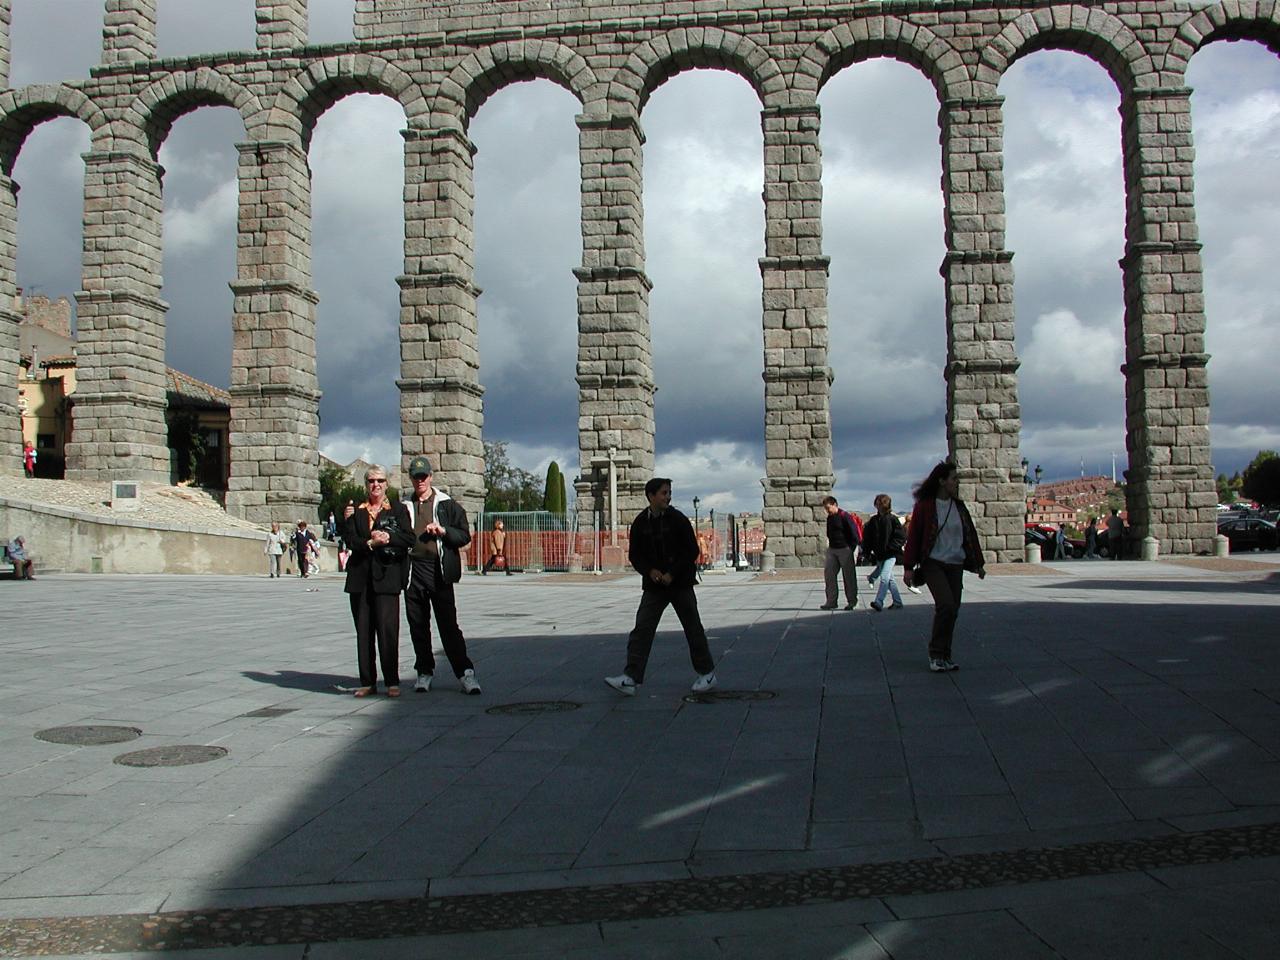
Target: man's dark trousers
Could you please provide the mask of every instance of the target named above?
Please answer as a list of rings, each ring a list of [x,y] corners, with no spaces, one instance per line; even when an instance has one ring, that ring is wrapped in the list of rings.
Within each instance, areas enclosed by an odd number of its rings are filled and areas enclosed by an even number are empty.
[[[461,678],[465,670],[475,668],[467,653],[465,639],[458,625],[454,585],[445,581],[438,561],[414,558],[410,583],[405,592],[405,605],[415,656],[415,670],[420,674],[434,674],[435,663],[430,619],[433,610],[445,654],[456,677]]]
[[[643,590],[635,626],[628,639],[625,673],[638,683],[643,683],[647,662],[660,620],[668,604],[674,608],[684,630],[694,670],[700,675],[714,672],[714,665],[706,634],[699,616],[694,588],[690,586],[681,588],[656,588]]]

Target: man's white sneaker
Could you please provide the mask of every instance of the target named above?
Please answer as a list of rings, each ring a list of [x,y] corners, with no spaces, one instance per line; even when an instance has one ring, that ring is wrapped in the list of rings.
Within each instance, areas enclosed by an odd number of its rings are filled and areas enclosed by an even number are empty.
[[[929,669],[933,672],[947,672],[950,668],[945,660],[938,658],[931,658],[929,662]]]
[[[415,692],[422,693],[429,692],[433,678],[433,674],[426,674],[418,673],[414,688]]]
[[[478,695],[482,693],[481,688],[478,682],[475,678],[473,669],[467,668],[460,679],[461,690],[464,694],[473,695]]]
[[[696,679],[691,688],[692,692],[697,693],[707,692],[717,685],[717,679],[714,671],[700,676]]]
[[[907,589],[911,592],[917,595],[922,594],[922,590],[917,586],[913,585],[907,585]]]
[[[634,696],[636,693],[636,684],[633,678],[625,674],[603,678],[605,683],[617,692],[625,696]]]

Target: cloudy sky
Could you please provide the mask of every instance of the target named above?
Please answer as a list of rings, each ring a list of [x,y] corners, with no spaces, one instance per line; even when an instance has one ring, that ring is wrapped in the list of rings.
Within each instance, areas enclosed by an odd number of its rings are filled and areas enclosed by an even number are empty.
[[[832,409],[838,498],[861,510],[882,490],[905,504],[910,487],[945,450],[943,246],[936,94],[920,73],[896,62],[877,60],[846,68],[823,89],[824,247],[830,258]],[[763,255],[762,154],[758,101],[745,81],[726,73],[699,69],[674,77],[655,93],[645,110],[645,221],[656,379],[658,469],[676,479],[677,502],[699,495],[704,509],[759,510],[764,462],[759,256]],[[1124,467],[1122,290],[1123,198],[1117,90],[1102,69],[1082,56],[1044,50],[1017,63],[1004,78],[1008,247],[1014,251],[1024,454],[1054,480]],[[571,477],[577,473],[574,267],[580,263],[576,99],[548,81],[510,86],[483,105],[470,130],[476,144],[477,272],[486,440],[507,441],[513,463],[540,474],[554,457]],[[1256,43],[1214,43],[1192,60],[1198,214],[1206,264],[1213,453],[1216,471],[1232,473],[1262,448],[1280,448],[1275,358],[1280,354],[1280,301],[1274,251],[1280,247],[1280,194],[1268,187],[1280,173],[1280,60]],[[402,111],[389,99],[358,94],[321,117],[311,151],[323,452],[336,459],[398,460],[397,274],[401,271]],[[217,385],[229,381],[236,186],[234,143],[245,138],[239,117],[227,108],[204,108],[178,121],[159,158],[165,168],[165,287],[169,364]],[[38,127],[19,157],[19,283],[30,292],[70,297],[79,286],[84,127],[65,118]],[[101,0],[13,0],[11,85],[83,78],[99,57]],[[253,47],[253,0],[160,0],[159,46],[162,57]],[[312,42],[349,41],[354,0],[310,0]]]

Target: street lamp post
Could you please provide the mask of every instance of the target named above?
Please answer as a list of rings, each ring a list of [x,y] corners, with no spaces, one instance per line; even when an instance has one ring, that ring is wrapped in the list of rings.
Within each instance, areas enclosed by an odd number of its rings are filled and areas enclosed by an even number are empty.
[[[692,498],[695,515],[694,528],[696,533],[699,528],[698,510],[700,499],[697,495]]]

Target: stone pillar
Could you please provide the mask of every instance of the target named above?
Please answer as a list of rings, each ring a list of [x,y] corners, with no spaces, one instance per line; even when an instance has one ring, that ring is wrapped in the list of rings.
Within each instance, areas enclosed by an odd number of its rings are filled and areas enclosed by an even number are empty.
[[[123,479],[169,483],[170,469],[166,422],[165,303],[159,297],[162,280],[161,269],[162,168],[149,157],[138,152],[104,151],[86,153],[83,288],[77,295],[77,384],[73,399],[72,434],[66,449],[68,479]]]
[[[628,114],[608,116],[578,115],[581,189],[582,266],[573,270],[578,282],[578,354],[576,376],[579,389],[579,421],[580,476],[575,483],[580,528],[589,530],[595,516],[605,530],[610,512],[606,505],[609,472],[599,464],[608,461],[610,448],[615,449],[619,524],[625,530],[635,514],[647,504],[642,488],[655,471],[654,381],[649,316],[649,295],[652,285],[644,269],[642,151],[644,136],[637,118]]]
[[[256,0],[256,25],[257,49],[261,51],[280,51],[306,46],[308,38],[308,0]]]
[[[0,475],[21,475],[23,471],[21,413],[18,406],[20,359],[18,326],[22,316],[15,308],[16,270],[17,184],[8,176],[0,175]]]
[[[829,398],[833,376],[828,363],[827,291],[829,258],[822,254],[820,112],[815,105],[769,108],[762,111],[764,146],[765,255],[759,262],[763,283],[763,317],[765,416],[765,466],[763,516],[768,546],[779,568],[821,565],[825,547],[825,519],[820,502],[835,486],[832,464]]]
[[[479,383],[479,356],[476,305],[480,290],[474,283],[474,202],[473,159],[476,148],[460,128],[405,131],[405,274],[397,279],[401,288],[400,339],[401,348],[400,391],[402,470],[413,456],[424,453],[432,462],[438,484],[471,511],[484,506],[483,391]]]
[[[0,89],[8,89],[11,63],[11,0],[0,0]]]
[[[948,451],[960,469],[961,495],[969,506],[989,561],[1010,562],[1023,556],[1025,499],[1019,440],[1021,420],[1016,374],[1019,364],[1015,349],[1012,253],[1004,249],[1006,219],[1003,189],[1003,141],[1002,98],[947,100],[940,111],[946,253],[941,270],[945,283],[948,352],[946,370]]]
[[[1122,129],[1127,200],[1126,251],[1121,263],[1124,278],[1126,354],[1126,430],[1130,464],[1127,472],[1129,519],[1134,539],[1157,538],[1162,555],[1212,551],[1216,532],[1216,489],[1211,461],[1202,269],[1193,197],[1193,150],[1189,88],[1132,90],[1122,100]]]
[[[239,211],[237,249],[237,279],[230,285],[234,294],[230,436],[231,458],[227,511],[255,522],[313,520],[320,497],[318,480],[319,392],[316,373],[315,312],[318,298],[310,283],[310,174],[305,153],[296,142],[264,141],[238,144]]]
[[[102,57],[106,65],[156,59],[157,50],[156,32],[157,16],[157,0],[106,0],[104,19]]]

